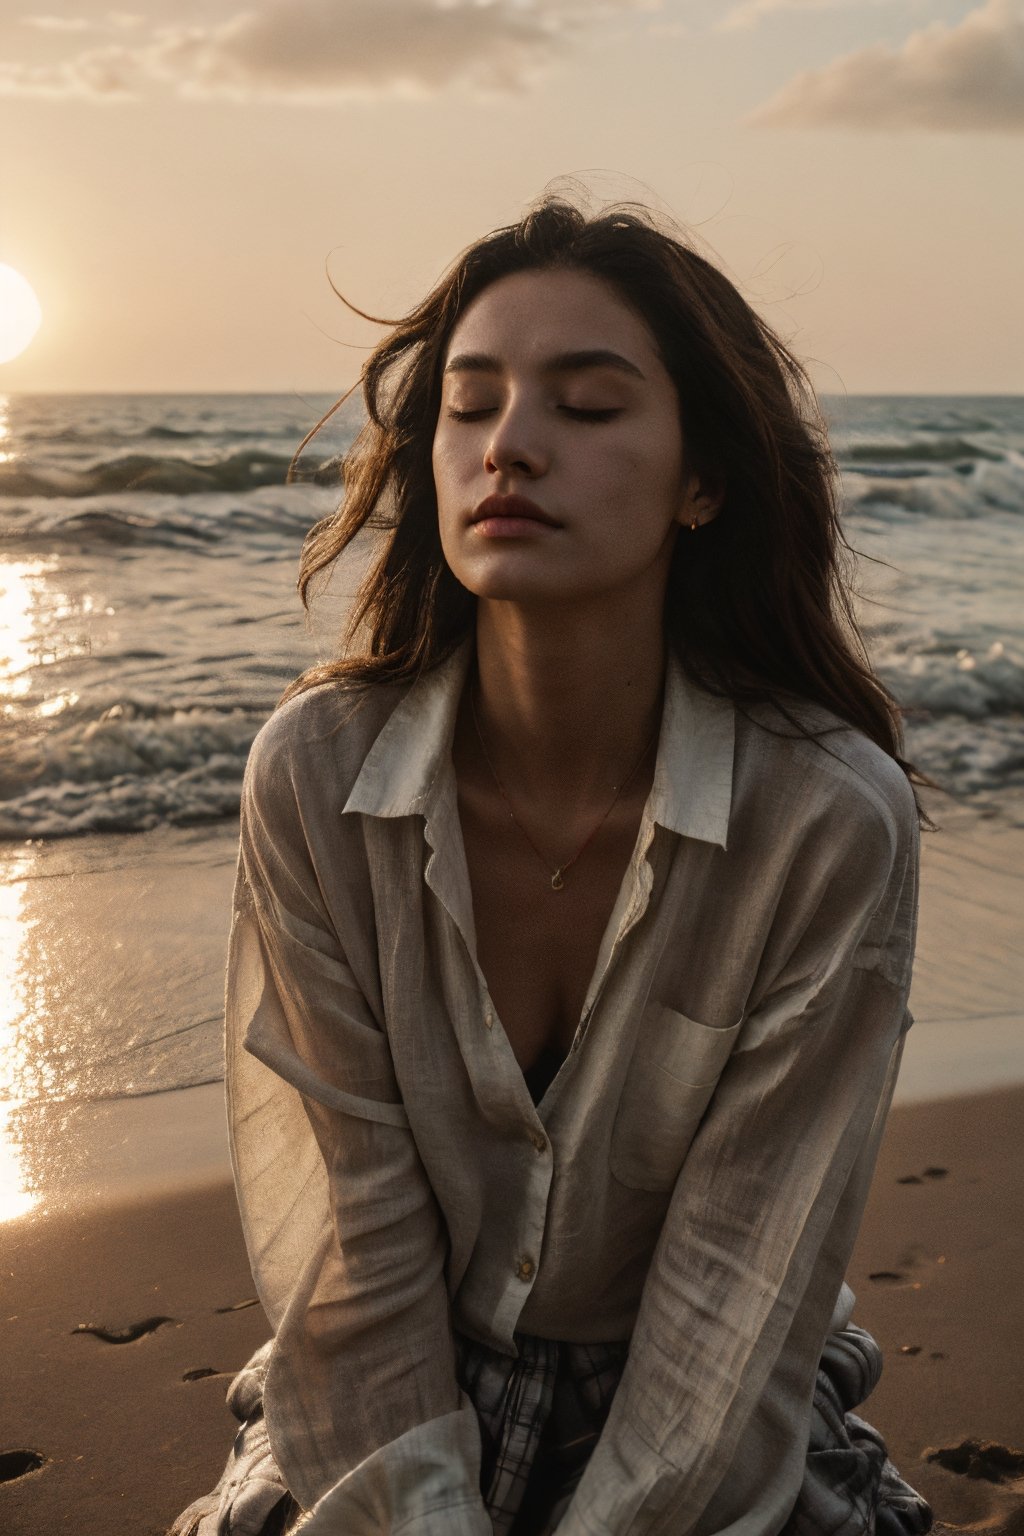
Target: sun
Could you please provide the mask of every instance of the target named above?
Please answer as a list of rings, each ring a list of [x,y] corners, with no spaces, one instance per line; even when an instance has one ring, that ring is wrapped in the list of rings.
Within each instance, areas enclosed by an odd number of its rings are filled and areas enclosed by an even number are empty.
[[[21,274],[8,265],[0,263],[0,363],[10,361],[21,353],[32,340],[41,322],[42,314],[38,300],[31,286]]]

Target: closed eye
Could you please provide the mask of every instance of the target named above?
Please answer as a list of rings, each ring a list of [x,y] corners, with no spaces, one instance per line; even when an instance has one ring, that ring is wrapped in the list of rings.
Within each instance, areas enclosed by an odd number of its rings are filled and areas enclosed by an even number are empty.
[[[586,409],[562,405],[561,410],[572,419],[594,423],[610,421],[621,413],[621,408]]]
[[[621,414],[621,407],[592,409],[563,405],[558,408],[564,414],[574,420],[591,423],[608,422]],[[491,407],[472,409],[460,409],[453,407],[447,407],[448,418],[457,422],[476,422],[495,412],[498,407]]]
[[[471,422],[481,419],[494,411],[497,407],[485,408],[473,410],[461,410],[454,407],[448,407],[447,414],[450,419],[461,422]]]

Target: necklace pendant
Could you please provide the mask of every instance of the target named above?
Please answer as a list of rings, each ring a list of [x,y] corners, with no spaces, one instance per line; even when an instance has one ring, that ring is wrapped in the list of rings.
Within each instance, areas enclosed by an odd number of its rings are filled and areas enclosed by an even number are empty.
[[[553,874],[550,882],[552,890],[559,891],[563,890],[564,882],[562,872],[562,868],[558,868]]]

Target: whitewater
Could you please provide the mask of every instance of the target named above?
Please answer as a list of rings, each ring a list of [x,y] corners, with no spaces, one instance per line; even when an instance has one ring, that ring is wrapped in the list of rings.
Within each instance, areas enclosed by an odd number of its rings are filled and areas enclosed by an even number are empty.
[[[359,404],[347,405],[303,457],[300,480],[285,484],[291,454],[331,401],[325,397],[251,395],[15,396],[0,397],[0,838],[18,840],[202,824],[234,817],[249,744],[291,677],[333,652],[366,550],[354,551],[308,621],[294,589],[302,537],[340,498],[339,460],[360,426]],[[1024,797],[1024,402],[1019,398],[853,397],[823,401],[841,473],[844,531],[860,554],[858,610],[873,662],[906,709],[907,754],[956,798],[1019,821]]]

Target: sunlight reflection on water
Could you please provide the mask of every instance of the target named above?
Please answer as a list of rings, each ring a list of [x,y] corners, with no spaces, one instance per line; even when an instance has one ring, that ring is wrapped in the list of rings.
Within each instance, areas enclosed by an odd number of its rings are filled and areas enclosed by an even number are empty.
[[[0,567],[0,697],[24,697],[32,687],[32,669],[39,660],[38,642],[44,626],[38,621],[37,612],[44,590],[43,577],[54,570],[56,562],[43,560],[5,562]]]
[[[22,963],[22,950],[26,927],[23,908],[27,886],[24,878],[30,860],[24,859],[13,863],[8,883],[0,887],[0,1222],[23,1215],[37,1204],[39,1195],[32,1187],[24,1158],[24,1148],[16,1127],[12,1122],[12,1113],[23,1099],[25,1061],[23,1028],[29,1007],[28,994]]]

